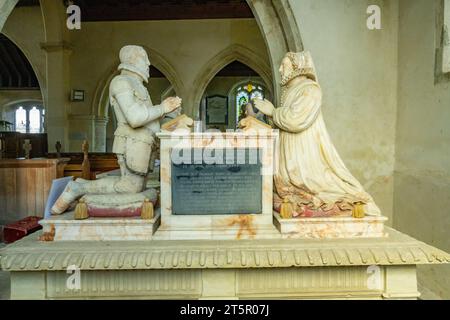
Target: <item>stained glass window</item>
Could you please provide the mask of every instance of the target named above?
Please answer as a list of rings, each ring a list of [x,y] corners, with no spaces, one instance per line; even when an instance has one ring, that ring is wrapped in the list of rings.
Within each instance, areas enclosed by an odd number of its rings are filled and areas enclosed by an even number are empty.
[[[265,95],[264,94],[264,90],[261,86],[253,84],[250,81],[247,85],[241,86],[236,89],[236,123],[239,123],[240,120],[245,117],[245,111],[246,105],[254,99],[259,98],[264,99]]]

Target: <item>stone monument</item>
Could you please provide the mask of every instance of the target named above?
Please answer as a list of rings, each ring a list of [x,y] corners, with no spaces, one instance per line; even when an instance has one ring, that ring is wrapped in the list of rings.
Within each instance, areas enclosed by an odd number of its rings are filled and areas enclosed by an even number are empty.
[[[155,147],[155,133],[160,130],[160,121],[164,115],[172,112],[181,106],[181,99],[177,97],[169,97],[159,105],[153,105],[148,92],[143,83],[148,82],[150,62],[144,48],[137,46],[124,46],[120,52],[120,64],[118,68],[120,72],[110,83],[110,102],[117,119],[118,126],[114,134],[113,152],[116,153],[121,171],[120,177],[107,177],[94,181],[88,181],[79,179],[70,183],[51,209],[53,214],[60,214],[67,210],[72,203],[81,197],[88,194],[102,194],[108,197],[120,198],[132,194],[142,194],[142,202],[148,196],[144,193],[144,183],[148,172],[152,151]],[[152,197],[151,201],[156,201],[156,197]]]
[[[181,131],[157,134],[161,141],[161,226],[155,235],[155,239],[246,239],[279,238],[279,232],[274,228],[272,209],[272,191],[275,142],[278,133],[264,126],[258,130],[250,130],[235,132],[217,132],[195,133]]]
[[[121,172],[120,176],[108,176],[92,181],[84,179],[78,179],[69,183],[51,209],[53,215],[61,215],[80,200],[75,211],[60,218],[55,218],[43,221],[44,231],[51,230],[50,225],[55,227],[55,239],[63,240],[74,239],[122,239],[125,233],[132,239],[150,239],[158,222],[159,216],[152,213],[153,209],[148,209],[149,203],[155,206],[159,195],[155,189],[145,189],[147,176],[152,165],[151,160],[155,160],[155,152],[157,148],[156,133],[160,131],[160,122],[166,114],[170,114],[181,107],[181,99],[177,97],[170,97],[166,99],[159,105],[153,105],[144,82],[148,82],[150,61],[143,47],[129,45],[124,47],[120,51],[120,64],[118,68],[120,74],[113,78],[110,85],[110,102],[117,119],[118,126],[114,134],[113,152],[116,153]],[[73,221],[90,218],[104,218],[91,220],[85,223]],[[130,230],[115,229],[110,226],[128,226]],[[149,221],[130,220],[129,217],[139,217]],[[85,234],[79,234],[78,230],[83,230]],[[105,218],[124,218],[118,220]],[[103,234],[107,228],[109,234]]]
[[[233,132],[191,132],[192,120],[182,114],[160,126],[161,117],[180,108],[181,98],[171,98],[154,107],[143,84],[148,78],[149,61],[143,48],[128,45],[121,50],[121,74],[111,82],[111,102],[119,123],[114,143],[121,169],[121,176],[106,176],[96,181],[78,180],[70,183],[54,207],[55,216],[42,221],[44,234],[32,235],[0,251],[0,268],[11,273],[11,299],[112,298],[242,299],[279,298],[415,299],[420,296],[417,286],[416,265],[450,263],[449,254],[383,225],[385,219],[371,198],[346,168],[332,144],[320,113],[321,94],[311,57],[307,52],[287,54],[280,69],[284,92],[281,107],[275,108],[269,101],[256,101],[256,107],[272,119],[278,131],[258,120],[251,111],[240,122],[241,131]],[[155,154],[156,137],[160,139],[161,181],[160,209],[154,207],[157,197],[155,189],[143,190],[150,160]],[[76,266],[82,273],[80,290],[67,288],[67,270]],[[71,212],[63,213],[77,202],[75,213]]]
[[[274,175],[274,208],[277,225],[282,233],[294,237],[355,237],[382,236],[385,217],[381,217],[381,212],[372,198],[346,167],[336,150],[328,134],[321,111],[322,95],[313,61],[309,51],[294,53],[289,51],[283,59],[280,68],[282,92],[281,105],[277,108],[267,100],[255,99],[255,107],[272,119],[276,127],[280,130],[279,157],[278,171]]]

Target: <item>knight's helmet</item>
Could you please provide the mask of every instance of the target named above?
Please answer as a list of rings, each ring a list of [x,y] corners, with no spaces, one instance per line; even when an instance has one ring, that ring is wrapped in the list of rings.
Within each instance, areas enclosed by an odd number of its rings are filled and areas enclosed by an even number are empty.
[[[146,83],[148,82],[149,76],[149,70],[150,62],[147,53],[143,47],[134,45],[127,45],[122,48],[119,53],[120,63],[118,70],[127,70],[136,73],[142,77]]]

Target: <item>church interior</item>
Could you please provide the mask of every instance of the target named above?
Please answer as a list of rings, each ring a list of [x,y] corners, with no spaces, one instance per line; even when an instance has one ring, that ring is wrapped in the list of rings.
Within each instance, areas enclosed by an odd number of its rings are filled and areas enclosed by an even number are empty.
[[[117,128],[117,120],[111,105],[109,88],[114,77],[118,75],[119,51],[124,45],[138,45],[144,48],[150,60],[150,78],[146,86],[153,104],[160,105],[168,96],[182,97],[182,111],[204,130],[213,129],[222,132],[237,129],[248,104],[256,98],[265,98],[278,107],[281,99],[279,66],[286,52],[309,51],[314,59],[318,82],[323,92],[322,113],[332,140],[348,168],[372,196],[387,219],[386,225],[446,252],[450,252],[450,0],[335,0],[95,0],[0,0],[0,235],[4,226],[29,216],[43,217],[45,201],[52,179],[69,176],[93,179],[106,172],[119,169],[113,149],[114,132]],[[417,280],[422,299],[450,299],[450,265],[417,265]],[[6,271],[0,271],[0,299],[9,299],[11,278]],[[40,168],[20,173],[19,159],[38,159]],[[381,19],[379,28],[369,28],[370,6],[378,7]],[[74,26],[68,8],[75,5],[81,10],[80,26]]]

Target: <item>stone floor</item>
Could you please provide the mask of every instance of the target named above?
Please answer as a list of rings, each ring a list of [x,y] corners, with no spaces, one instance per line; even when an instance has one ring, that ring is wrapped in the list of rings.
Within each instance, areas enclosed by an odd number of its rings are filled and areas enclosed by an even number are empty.
[[[0,300],[9,300],[10,298],[10,280],[9,273],[7,272],[0,271]],[[5,245],[6,244],[0,243],[0,249],[4,247]]]

